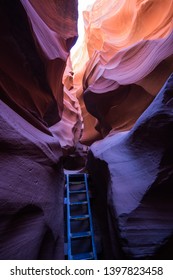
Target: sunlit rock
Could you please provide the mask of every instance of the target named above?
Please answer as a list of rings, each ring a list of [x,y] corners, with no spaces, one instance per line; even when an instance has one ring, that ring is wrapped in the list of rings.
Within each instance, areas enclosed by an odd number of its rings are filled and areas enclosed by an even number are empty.
[[[64,94],[63,103],[64,107],[62,115],[61,121],[50,127],[51,132],[55,135],[57,136],[64,151],[64,154],[68,153],[71,149],[73,150],[75,146],[79,141],[81,137],[83,124],[83,120],[81,114],[81,110],[78,99],[77,99],[76,95],[76,91],[74,90],[73,83],[73,75],[70,58],[68,59],[65,71],[63,76],[63,80],[64,88],[63,86]]]
[[[126,131],[132,128],[138,118],[151,102],[173,70],[173,30],[172,26],[173,8],[173,0],[164,1],[134,1],[123,1],[119,0],[105,1],[96,0],[95,5],[91,6],[84,12],[85,28],[86,33],[82,47],[73,55],[74,74],[74,81],[79,88],[81,79],[83,82],[80,94],[84,94],[84,101],[88,112],[95,118],[91,119],[89,115],[85,116],[85,123],[89,122],[104,137],[110,130],[119,131]],[[91,125],[86,125],[84,130],[85,140],[86,144],[88,134],[88,143],[97,138],[92,130],[92,136],[89,128]],[[85,108],[82,113],[85,115]]]

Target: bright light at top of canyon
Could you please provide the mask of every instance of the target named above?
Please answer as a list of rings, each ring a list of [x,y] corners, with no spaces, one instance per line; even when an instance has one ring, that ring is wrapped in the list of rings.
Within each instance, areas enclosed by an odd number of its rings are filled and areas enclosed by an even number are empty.
[[[96,0],[86,0],[88,1],[82,0],[78,0],[78,39],[75,45],[71,50],[71,54],[73,55],[74,53],[79,47],[83,40],[84,33],[84,29],[83,14],[82,16],[83,11],[87,9],[88,6],[93,5]]]

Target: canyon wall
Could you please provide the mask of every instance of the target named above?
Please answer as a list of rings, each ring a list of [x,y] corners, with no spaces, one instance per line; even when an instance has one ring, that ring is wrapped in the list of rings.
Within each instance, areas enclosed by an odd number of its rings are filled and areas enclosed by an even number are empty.
[[[1,241],[0,254],[0,259],[64,259],[64,220],[63,216],[64,176],[62,165],[62,139],[66,137],[60,129],[57,135],[54,131],[54,127],[60,121],[63,114],[64,103],[68,101],[68,91],[64,102],[63,76],[70,49],[77,39],[77,1],[59,0],[44,1],[24,0],[0,1],[0,35],[1,39],[0,50],[0,137],[0,171],[1,175],[0,192],[0,237]]]
[[[96,203],[97,213],[101,228],[104,252],[107,258],[120,259],[173,259],[173,254],[171,249],[173,245],[173,190],[172,186],[173,176],[173,150],[172,146],[173,136],[172,132],[173,126],[173,74],[172,74],[152,103],[141,116],[130,131],[116,133],[111,133],[102,140],[95,142],[91,147],[88,159],[88,169],[93,181],[95,188]]]

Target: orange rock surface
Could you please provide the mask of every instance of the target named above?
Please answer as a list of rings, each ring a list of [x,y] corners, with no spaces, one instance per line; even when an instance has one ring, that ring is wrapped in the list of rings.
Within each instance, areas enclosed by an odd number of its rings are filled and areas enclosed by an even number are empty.
[[[137,119],[148,106],[161,88],[173,69],[173,50],[172,46],[173,42],[173,0],[160,1],[148,0],[96,0],[94,5],[84,12],[85,30],[86,32],[83,44],[72,57],[74,76],[74,85],[82,107],[84,122],[84,131],[81,141],[88,143],[92,142],[99,137],[104,136],[111,130],[120,131],[129,130],[134,124]],[[83,101],[82,96],[84,95],[85,107]]]

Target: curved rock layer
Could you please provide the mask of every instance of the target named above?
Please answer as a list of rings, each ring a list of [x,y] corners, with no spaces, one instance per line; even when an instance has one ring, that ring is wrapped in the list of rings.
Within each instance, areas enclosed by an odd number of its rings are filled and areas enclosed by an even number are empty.
[[[93,180],[93,183],[96,187],[96,196],[97,212],[100,222],[105,254],[107,258],[140,259],[173,259],[173,254],[172,250],[173,242],[173,190],[172,186],[173,176],[173,149],[172,145],[173,139],[173,73],[151,104],[138,120],[132,129],[128,132],[122,132],[110,134],[102,140],[94,143],[91,147],[88,163],[88,168]]]
[[[61,118],[64,103],[72,107],[68,90],[65,94],[65,101],[63,101],[64,92],[62,79],[70,48],[74,44],[77,34],[77,0],[52,0],[47,2],[43,1],[21,0],[7,0],[0,3],[0,91],[0,172],[1,179],[0,188],[0,238],[1,242],[0,251],[0,259],[64,259],[64,253],[63,201],[64,191],[64,175],[62,167],[62,137],[55,133],[53,128]]]
[[[93,125],[104,137],[110,130],[121,131],[128,130],[133,127],[135,122],[152,101],[154,97],[159,91],[173,70],[173,27],[172,23],[173,13],[173,0],[162,1],[146,0],[134,0],[130,1],[126,0],[114,0],[110,1],[102,0],[96,0],[94,5],[84,12],[85,28],[86,32],[83,46],[75,54],[73,60],[73,65],[75,74],[74,78],[74,82],[78,90],[81,86],[81,80],[83,80],[83,89],[81,88],[79,96],[84,90],[84,102],[89,113],[95,117],[92,120]],[[95,136],[93,131],[89,132],[89,125],[85,125],[84,136],[81,140],[90,143]],[[84,117],[85,123],[91,122],[91,118],[88,115]],[[82,113],[85,115],[85,108]],[[95,118],[98,120],[97,124]]]

